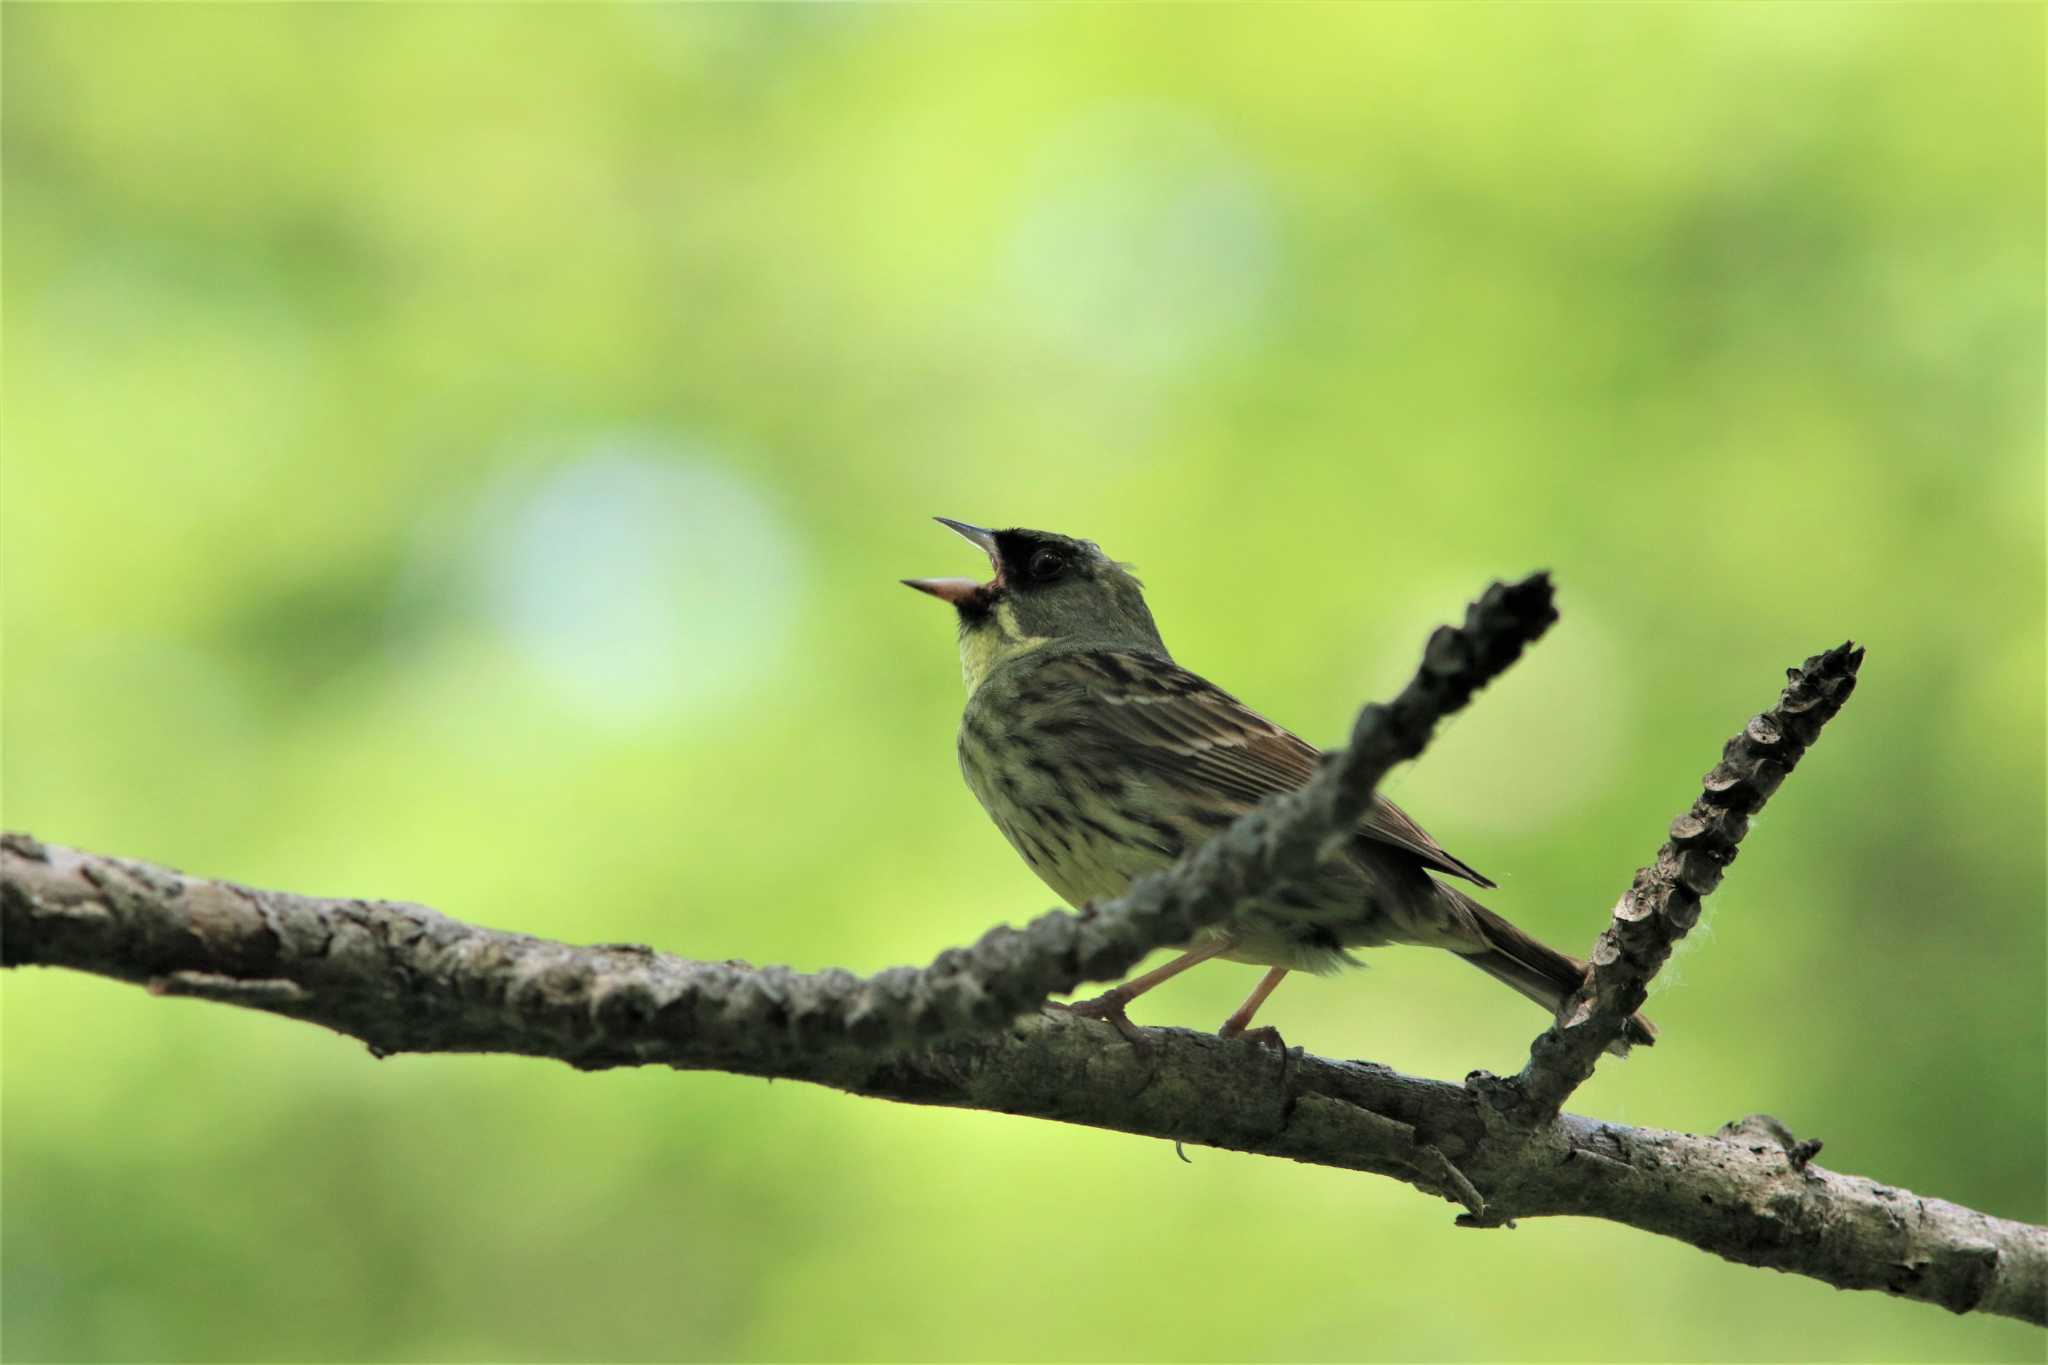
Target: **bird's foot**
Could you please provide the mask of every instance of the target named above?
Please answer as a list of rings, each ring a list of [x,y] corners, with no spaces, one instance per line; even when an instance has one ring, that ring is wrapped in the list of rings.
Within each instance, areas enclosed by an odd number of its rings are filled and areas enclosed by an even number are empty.
[[[1261,1026],[1252,1029],[1228,1020],[1218,1031],[1218,1037],[1225,1039],[1241,1039],[1262,1046],[1269,1046],[1283,1053],[1288,1049],[1280,1032],[1272,1026]]]
[[[1143,1030],[1129,1020],[1125,1010],[1129,998],[1113,990],[1092,999],[1065,1003],[1057,1006],[1078,1017],[1101,1020],[1109,1023],[1129,1042],[1135,1046],[1148,1045]]]

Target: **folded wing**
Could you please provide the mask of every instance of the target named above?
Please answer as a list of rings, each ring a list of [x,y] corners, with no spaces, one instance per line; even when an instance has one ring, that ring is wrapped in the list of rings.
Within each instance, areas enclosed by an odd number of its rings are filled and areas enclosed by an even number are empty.
[[[1312,746],[1205,680],[1156,655],[1119,651],[1078,652],[1063,659],[1058,682],[1085,690],[1097,704],[1077,712],[1115,758],[1143,769],[1153,780],[1181,788],[1214,814],[1206,821],[1219,827],[1268,796],[1304,786],[1313,776],[1321,754]],[[1490,888],[1496,884],[1444,849],[1393,803],[1377,796],[1360,826],[1360,836],[1409,851],[1430,869]]]

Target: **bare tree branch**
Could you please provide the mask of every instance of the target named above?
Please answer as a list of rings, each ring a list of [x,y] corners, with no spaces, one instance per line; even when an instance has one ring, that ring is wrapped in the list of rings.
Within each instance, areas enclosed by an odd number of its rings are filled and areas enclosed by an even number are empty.
[[[1701,914],[1701,899],[1717,887],[1750,822],[1853,692],[1864,651],[1847,642],[1788,670],[1788,684],[1775,707],[1754,718],[1724,746],[1723,760],[1703,779],[1703,794],[1675,821],[1654,865],[1639,870],[1591,952],[1586,982],[1561,1011],[1558,1020],[1532,1042],[1530,1060],[1514,1081],[1493,1091],[1506,1110],[1524,1123],[1541,1123],[1556,1115],[1575,1088],[1591,1076],[1600,1056],[1646,999],[1648,984]]]
[[[812,981],[854,977],[689,961],[627,946],[578,947],[466,925],[422,906],[261,891],[8,835],[0,843],[0,905],[6,964],[60,965],[317,1023],[368,1043],[374,1052],[494,1051],[557,1059],[585,1068],[644,1063],[805,1080],[862,1095],[1026,1115],[1390,1176],[1460,1205],[1465,1226],[1567,1214],[1605,1218],[1679,1239],[1732,1260],[1809,1275],[1825,1282],[2048,1324],[2048,1231],[1821,1168],[1776,1122],[1759,1116],[1711,1137],[1631,1127],[1566,1115],[1529,1127],[1505,1118],[1478,1085],[1463,1086],[1181,1030],[1145,1030],[1138,1049],[1100,1022],[1037,1014],[931,1043],[860,1043],[790,1008]]]
[[[2048,1325],[2048,1231],[1821,1169],[1810,1160],[1819,1147],[1760,1114],[1709,1137],[1614,1125],[1558,1113],[1716,883],[1748,820],[1850,693],[1860,653],[1846,646],[1808,661],[1775,709],[1750,723],[1598,943],[1586,985],[1513,1081],[1476,1073],[1462,1086],[1177,1030],[1147,1030],[1136,1048],[1104,1024],[1031,1013],[1050,994],[1123,973],[1155,947],[1181,942],[1273,885],[1307,875],[1349,836],[1389,767],[1420,753],[1435,724],[1511,663],[1556,618],[1546,577],[1494,586],[1469,610],[1464,628],[1438,630],[1414,679],[1390,705],[1364,708],[1345,751],[1328,755],[1308,786],[1265,802],[1189,858],[1104,907],[997,929],[921,969],[895,968],[872,976],[690,961],[632,945],[574,946],[481,928],[411,903],[318,898],[184,876],[163,867],[0,836],[0,965],[58,965],[314,1022],[367,1043],[373,1052],[490,1051],[554,1058],[585,1069],[645,1063],[805,1080],[869,1096],[1029,1115],[1387,1175],[1461,1205],[1463,1226],[1512,1226],[1513,1219],[1566,1213],[1605,1218],[1677,1238],[1736,1261]]]

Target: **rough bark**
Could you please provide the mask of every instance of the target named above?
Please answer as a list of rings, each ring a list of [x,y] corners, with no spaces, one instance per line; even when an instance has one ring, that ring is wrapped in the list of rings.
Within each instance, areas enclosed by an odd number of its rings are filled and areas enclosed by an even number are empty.
[[[1723,759],[1704,777],[1702,795],[1674,822],[1654,864],[1639,871],[1589,955],[1587,981],[1560,1012],[1558,1019],[1532,1042],[1529,1061],[1511,1085],[1499,1087],[1494,1095],[1524,1122],[1540,1122],[1557,1114],[1572,1092],[1591,1076],[1604,1050],[1621,1035],[1625,1021],[1646,1001],[1649,982],[1700,917],[1702,898],[1717,887],[1749,827],[1749,817],[1759,811],[1853,692],[1864,651],[1847,642],[1788,670],[1788,684],[1775,707],[1755,717],[1724,746]]]
[[[1601,1217],[1676,1238],[1731,1259],[1940,1304],[2048,1323],[2048,1231],[1816,1166],[1811,1150],[1761,1116],[1713,1137],[1638,1128],[1567,1115],[1525,1127],[1490,1102],[1483,1084],[1460,1085],[1180,1030],[1144,1030],[1145,1047],[1132,1048],[1108,1024],[1038,1013],[933,1043],[867,1042],[809,1026],[801,1002],[819,987],[836,997],[851,976],[689,961],[630,946],[579,947],[467,925],[422,906],[262,891],[6,835],[0,848],[6,963],[70,967],[321,1024],[367,1043],[374,1053],[494,1051],[557,1059],[585,1069],[645,1063],[802,1080],[887,1099],[1026,1115],[1390,1176],[1462,1205],[1466,1225],[1561,1214]]]
[[[1861,653],[1845,647],[1807,661],[1777,707],[1738,735],[1697,805],[1602,935],[1585,989],[1512,1080],[1475,1073],[1463,1086],[1178,1030],[1144,1030],[1136,1047],[1108,1025],[1036,1011],[1050,994],[1121,974],[1148,952],[1225,917],[1242,897],[1306,872],[1349,832],[1387,768],[1420,752],[1435,723],[1506,666],[1556,618],[1541,576],[1482,596],[1462,629],[1438,631],[1414,680],[1392,704],[1364,708],[1348,749],[1328,757],[1311,785],[1262,805],[1193,856],[1095,912],[1047,914],[1020,931],[1002,927],[920,969],[897,968],[872,976],[685,960],[629,944],[580,947],[468,925],[420,905],[268,892],[8,835],[0,838],[0,964],[62,966],[313,1022],[365,1042],[374,1053],[492,1051],[558,1059],[585,1069],[644,1063],[805,1080],[872,1097],[1020,1114],[1387,1175],[1460,1204],[1467,1226],[1564,1213],[1604,1218],[1666,1235],[1739,1262],[2048,1325],[2048,1231],[1823,1169],[1810,1160],[1819,1147],[1759,1114],[1710,1137],[1611,1124],[1557,1112],[1697,912],[1753,813],[1848,694]]]

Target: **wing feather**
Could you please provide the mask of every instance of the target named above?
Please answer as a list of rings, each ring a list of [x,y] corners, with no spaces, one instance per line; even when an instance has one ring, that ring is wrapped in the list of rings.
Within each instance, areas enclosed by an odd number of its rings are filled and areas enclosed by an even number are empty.
[[[1320,752],[1289,731],[1253,711],[1207,681],[1159,656],[1129,651],[1083,651],[1041,664],[1041,680],[1085,693],[1092,705],[1077,709],[1078,733],[1091,734],[1102,749],[1101,758],[1133,764],[1153,777],[1197,795],[1247,809],[1269,795],[1302,787],[1315,773]],[[1360,836],[1407,850],[1434,870],[1491,888],[1495,883],[1445,850],[1398,806],[1378,796],[1360,826]]]

